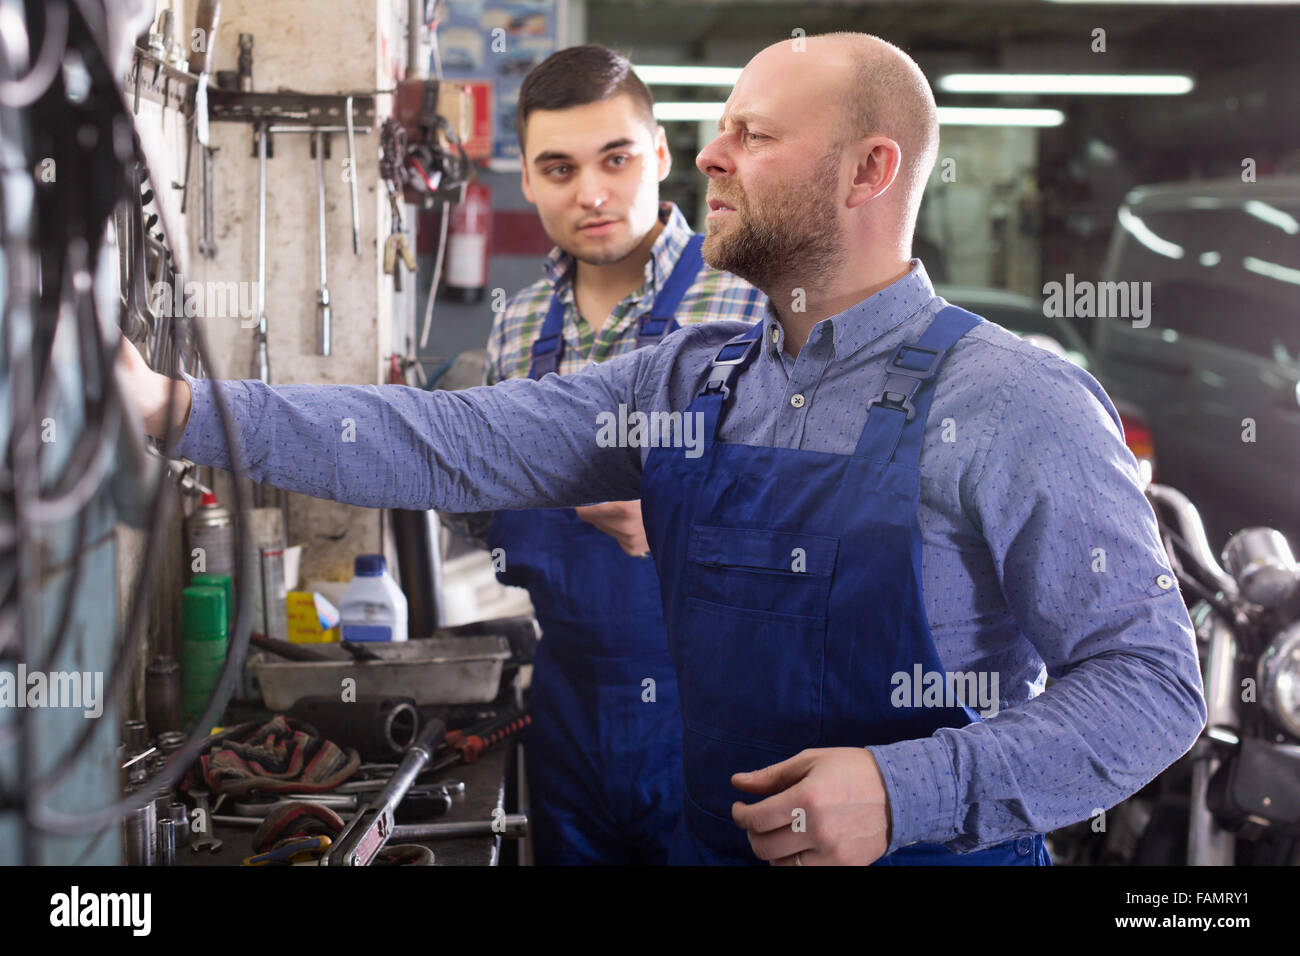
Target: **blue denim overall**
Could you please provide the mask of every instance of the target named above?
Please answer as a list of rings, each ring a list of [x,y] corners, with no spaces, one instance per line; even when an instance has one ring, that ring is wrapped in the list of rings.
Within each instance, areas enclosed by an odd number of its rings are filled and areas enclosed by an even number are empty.
[[[864,409],[865,425],[852,455],[716,442],[718,422],[761,344],[762,323],[722,347],[690,411],[703,414],[704,454],[691,460],[676,449],[656,448],[649,453],[641,487],[645,525],[660,575],[670,652],[678,678],[683,726],[684,814],[670,855],[674,864],[758,864],[744,831],[731,820],[731,804],[758,800],[731,787],[730,775],[784,761],[805,748],[875,745],[930,736],[939,727],[959,727],[980,718],[970,707],[891,707],[892,674],[943,670],[925,614],[921,590],[920,455],[935,377],[951,345],[983,319],[950,306],[939,313],[919,339],[894,351],[884,392]],[[939,844],[913,844],[876,861],[882,865],[952,864],[1051,865],[1040,835],[960,855]]]
[[[544,633],[536,654],[532,688],[532,726],[525,737],[534,856],[537,864],[664,864],[681,807],[681,732],[676,683],[668,655],[658,580],[652,559],[629,557],[614,539],[578,517],[572,508],[497,512],[487,537],[490,548],[504,548],[505,570],[497,574],[501,582],[526,588]],[[637,347],[652,346],[678,327],[673,315],[701,267],[701,235],[692,238],[638,329]],[[558,371],[563,343],[563,302],[555,295],[532,353],[531,378]]]

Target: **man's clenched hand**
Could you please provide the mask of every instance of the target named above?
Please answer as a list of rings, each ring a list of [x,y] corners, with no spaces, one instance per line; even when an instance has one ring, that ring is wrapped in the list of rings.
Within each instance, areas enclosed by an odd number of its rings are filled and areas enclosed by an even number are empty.
[[[615,539],[626,553],[635,557],[645,557],[649,549],[642,517],[640,500],[607,502],[575,508],[579,517]]]
[[[746,830],[755,855],[776,865],[867,865],[883,856],[890,842],[891,817],[887,791],[874,757],[868,749],[860,747],[808,749],[784,761],[755,771],[732,775],[732,785],[747,793],[772,795],[754,804],[733,803],[733,821]]]

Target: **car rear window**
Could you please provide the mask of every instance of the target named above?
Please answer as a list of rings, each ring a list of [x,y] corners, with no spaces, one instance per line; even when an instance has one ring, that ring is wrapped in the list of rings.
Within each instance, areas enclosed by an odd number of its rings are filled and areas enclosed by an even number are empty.
[[[1121,210],[1112,281],[1150,281],[1151,326],[1259,355],[1288,366],[1300,365],[1300,201],[1288,203],[1249,201],[1237,205],[1152,212],[1139,207]]]

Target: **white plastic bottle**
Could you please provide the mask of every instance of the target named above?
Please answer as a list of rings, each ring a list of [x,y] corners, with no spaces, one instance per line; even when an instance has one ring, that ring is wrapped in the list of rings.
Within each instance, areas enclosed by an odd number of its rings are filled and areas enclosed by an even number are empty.
[[[387,570],[385,558],[377,554],[364,554],[356,556],[354,566],[354,578],[345,591],[339,608],[343,641],[406,641],[408,637],[407,599]]]

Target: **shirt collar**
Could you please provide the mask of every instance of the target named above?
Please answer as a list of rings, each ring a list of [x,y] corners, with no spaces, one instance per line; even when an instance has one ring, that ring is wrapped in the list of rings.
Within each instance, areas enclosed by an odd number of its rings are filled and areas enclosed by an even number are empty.
[[[846,310],[817,323],[810,332],[809,343],[822,340],[827,334],[832,335],[835,360],[843,360],[884,335],[921,310],[935,297],[935,291],[921,260],[913,258],[910,262],[911,269],[908,274]],[[770,358],[779,360],[784,340],[784,332],[769,300],[764,321],[764,352]]]
[[[649,287],[655,288],[670,275],[677,261],[693,234],[688,222],[675,204],[671,202],[661,202],[659,208],[658,217],[665,227],[652,245],[650,258],[646,268],[646,279]],[[574,258],[556,245],[544,260],[543,269],[546,277],[556,288],[571,279]]]

